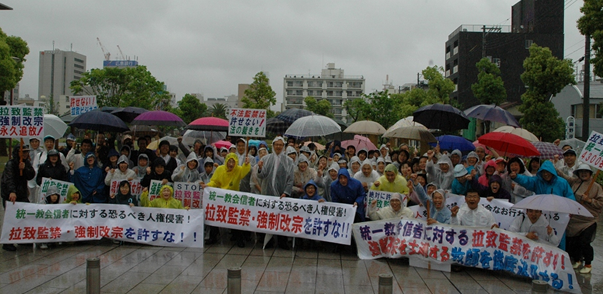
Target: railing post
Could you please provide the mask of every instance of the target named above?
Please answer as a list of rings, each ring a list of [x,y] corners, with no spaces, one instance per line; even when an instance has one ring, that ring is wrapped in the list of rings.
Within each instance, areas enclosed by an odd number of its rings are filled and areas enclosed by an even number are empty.
[[[393,292],[393,276],[389,274],[380,274],[379,277],[379,284],[378,293],[381,294],[392,294]]]
[[[228,269],[227,280],[227,293],[230,294],[241,294],[241,268],[230,268]]]

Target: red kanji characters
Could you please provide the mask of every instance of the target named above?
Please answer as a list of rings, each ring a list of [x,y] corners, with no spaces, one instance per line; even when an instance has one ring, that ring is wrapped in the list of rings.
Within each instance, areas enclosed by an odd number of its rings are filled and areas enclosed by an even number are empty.
[[[250,217],[251,211],[248,209],[244,209],[244,208],[240,210],[239,220],[238,224],[242,226],[249,226]]]
[[[485,235],[484,231],[480,230],[474,230],[473,234],[472,235],[472,246],[475,247],[484,247],[484,235]]]
[[[257,228],[260,229],[267,229],[268,227],[268,213],[264,211],[258,211],[257,222]]]
[[[508,246],[510,243],[510,236],[504,233],[500,233],[499,236],[499,246],[498,248],[503,251],[508,252]]]
[[[294,216],[293,218],[293,222],[291,226],[291,230],[290,231],[297,234],[298,232],[299,234],[302,230],[302,224],[304,220],[303,217],[299,216]]]
[[[38,227],[38,234],[37,239],[43,240],[48,239],[49,239],[49,229],[46,227]]]
[[[498,235],[495,231],[487,231],[486,236],[486,247],[491,248],[489,247],[495,248],[497,247],[496,242]]]
[[[237,207],[229,207],[228,212],[228,224],[236,225],[238,224],[239,210]]]

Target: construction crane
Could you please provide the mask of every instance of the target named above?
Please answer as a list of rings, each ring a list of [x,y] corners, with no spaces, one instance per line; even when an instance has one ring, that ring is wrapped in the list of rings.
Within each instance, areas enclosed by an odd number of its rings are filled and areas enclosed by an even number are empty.
[[[117,45],[117,47],[121,55],[122,60],[126,60],[125,56],[124,56],[122,51],[119,45]]]
[[[102,51],[105,58],[105,60],[110,60],[110,56],[111,56],[110,52],[107,50],[106,49],[102,44],[99,38],[97,37],[98,44],[100,45]]]

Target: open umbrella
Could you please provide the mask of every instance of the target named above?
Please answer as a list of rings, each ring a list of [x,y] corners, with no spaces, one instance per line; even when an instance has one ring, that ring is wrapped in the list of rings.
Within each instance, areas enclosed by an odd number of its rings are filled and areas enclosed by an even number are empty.
[[[226,133],[224,132],[199,131],[199,130],[187,130],[183,135],[182,143],[188,146],[192,146],[196,140],[201,140],[205,145],[210,144],[222,140],[226,137]]]
[[[478,138],[479,143],[481,143],[485,145],[508,154],[514,154],[527,157],[540,155],[540,154],[536,147],[522,137],[509,133],[492,132],[482,136]]]
[[[154,111],[149,111],[141,114],[135,118],[132,122],[133,125],[151,125],[174,126],[184,126],[186,125],[183,120],[176,115],[166,111],[156,110]]]
[[[167,137],[163,137],[158,140],[153,141],[147,145],[147,148],[151,150],[155,150],[158,149],[159,145],[160,142],[164,140],[168,141],[170,145],[174,145],[178,146],[178,143],[177,138],[176,138],[169,136],[165,136]]]
[[[63,137],[64,134],[68,127],[66,123],[61,120],[60,118],[55,115],[49,114],[44,114],[44,134],[45,136],[50,135],[57,139]]]
[[[221,147],[231,148],[229,147],[233,144],[231,142],[222,140],[214,143],[212,144],[218,149],[223,148]]]
[[[152,126],[142,125],[135,125],[131,126],[130,131],[123,133],[126,134],[130,134],[137,137],[148,136],[154,137],[155,136],[160,132]]]
[[[316,147],[316,150],[325,150],[325,146],[317,142],[307,141],[305,143],[304,141],[304,146],[308,146],[308,145],[313,143]]]
[[[348,127],[342,132],[346,133],[361,134],[374,135],[382,135],[387,130],[383,126],[376,122],[367,120],[362,120],[364,121],[359,121],[355,122]]]
[[[515,117],[509,112],[505,110],[500,107],[493,104],[492,105],[486,104],[481,104],[472,107],[464,111],[465,115],[468,117],[476,118],[485,121],[489,121],[503,123],[509,125],[509,126],[520,127],[519,123]]]
[[[413,121],[413,116],[408,116],[408,117],[398,120],[396,123],[388,128],[388,131],[394,129],[401,127],[414,126],[418,126],[427,129],[427,128],[420,123]]]
[[[142,108],[129,106],[124,108],[119,108],[111,112],[111,113],[115,115],[121,119],[125,122],[131,122],[142,113],[148,112],[148,110]]]
[[[290,123],[287,123],[275,117],[271,118],[266,121],[266,131],[270,133],[279,134],[283,134],[287,129],[290,125]]]
[[[436,138],[439,143],[440,149],[447,150],[451,151],[457,149],[462,152],[466,152],[475,150],[475,147],[472,142],[464,138],[459,136],[447,135],[443,135]],[[430,146],[435,147],[438,143],[429,143]]]
[[[536,142],[540,140],[532,133],[522,128],[518,128],[510,126],[502,126],[493,131],[494,132],[510,133],[513,134],[517,135],[531,142]]]
[[[410,126],[408,127],[400,127],[395,129],[391,129],[384,133],[382,137],[399,138],[413,140],[428,142],[437,142],[436,138],[424,127],[418,126]]]
[[[581,140],[574,138],[570,139],[562,140],[559,145],[559,146],[563,147],[565,145],[569,145],[575,150],[577,154],[580,154],[582,150],[582,148],[585,146],[585,142]]]
[[[413,113],[413,120],[422,124],[429,129],[439,129],[445,131],[451,131],[469,128],[468,127],[470,121],[463,112],[452,106],[447,104],[436,103],[436,104],[425,106],[420,108]]]
[[[275,117],[278,119],[290,124],[302,117],[303,117],[315,114],[314,113],[310,111],[301,109],[293,108],[284,111]]]
[[[195,120],[188,125],[186,129],[193,130],[215,131],[224,132],[228,132],[228,128],[229,124],[228,120],[215,117],[204,117]]]
[[[346,140],[341,142],[341,147],[346,148],[351,145],[355,147],[357,151],[358,150],[363,149],[363,148],[367,150],[377,150],[377,147],[371,142],[369,138],[363,136],[357,135],[355,135],[353,140]]]
[[[563,156],[563,150],[559,147],[552,143],[546,142],[532,142],[532,143],[540,153],[539,157],[542,159],[552,159],[557,155],[562,158]]]
[[[324,116],[318,115],[310,115],[298,119],[292,123],[290,127],[286,130],[285,135],[299,137],[305,137],[324,136],[335,133],[341,132],[341,128],[336,122],[329,118]]]
[[[556,195],[550,194],[541,194],[527,197],[512,206],[512,208],[527,209],[541,210],[545,211],[565,213],[590,217],[594,216],[581,204],[574,200]]]
[[[486,145],[479,143],[479,140],[478,142],[477,140],[472,143],[475,147],[475,148],[479,147],[483,147],[485,151],[486,154],[491,154],[490,150],[488,149]]]
[[[123,121],[116,116],[112,114],[98,110],[94,110],[89,112],[82,114],[75,118],[69,125],[70,126],[78,128],[98,131],[109,132],[124,132],[130,130]]]

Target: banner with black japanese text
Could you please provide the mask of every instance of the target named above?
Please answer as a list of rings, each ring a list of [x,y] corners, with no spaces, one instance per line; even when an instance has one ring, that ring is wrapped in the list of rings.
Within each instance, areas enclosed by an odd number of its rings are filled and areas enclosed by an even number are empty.
[[[490,270],[504,270],[522,276],[545,281],[557,290],[575,293],[581,293],[569,256],[566,252],[555,247],[534,241],[520,235],[500,229],[490,229],[486,228],[457,226],[442,224],[427,225],[425,221],[413,219],[391,219],[353,224],[354,239],[357,245],[359,258],[364,259],[415,257],[439,263],[449,263]]]
[[[382,208],[389,206],[389,203],[391,199],[392,194],[398,194],[400,193],[373,190],[369,190],[365,198],[364,204],[365,210],[365,217],[369,217],[369,211],[368,206],[370,206],[373,200],[376,200],[376,204],[375,211],[377,211]],[[401,203],[402,207],[406,207],[408,200],[408,195],[400,194],[402,199]]]
[[[12,243],[33,243],[66,242],[93,240],[105,238],[157,246],[184,247],[192,247],[203,248],[204,234],[204,215],[203,210],[168,209],[137,207],[131,208],[127,205],[103,204],[54,204],[34,204],[18,202],[14,204],[7,204],[0,241],[5,244]]]
[[[267,196],[215,188],[205,187],[203,197],[203,204],[206,215],[205,220],[207,225],[279,235],[304,238],[347,245],[351,244],[352,232],[351,228],[357,208],[351,205],[329,202],[320,203],[316,201],[291,198],[281,198],[273,196]]]

